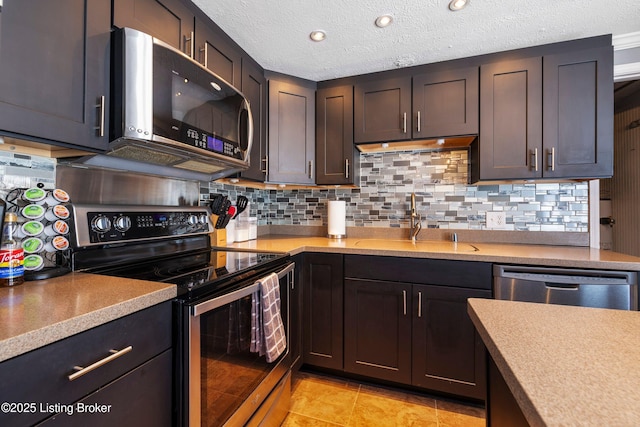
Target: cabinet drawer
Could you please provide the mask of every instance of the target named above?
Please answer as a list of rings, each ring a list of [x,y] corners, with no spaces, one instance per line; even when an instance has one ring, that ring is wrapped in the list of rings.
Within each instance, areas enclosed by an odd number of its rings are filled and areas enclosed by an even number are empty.
[[[40,412],[40,403],[49,403],[70,404],[110,382],[171,347],[172,319],[171,302],[165,302],[62,340],[4,362],[0,366],[0,394],[6,402],[27,403],[35,403],[37,407],[34,413],[0,413],[0,425],[28,425],[43,419],[52,414]],[[74,366],[86,367],[111,355],[110,350],[122,350],[131,346],[131,350],[95,369],[71,381],[68,377],[75,372]]]
[[[50,418],[40,425],[48,427],[58,426],[69,427],[81,427],[90,426],[94,427],[133,426],[171,427],[172,423],[172,352],[167,350],[101,389],[80,400],[81,405],[73,405],[73,410],[71,416],[68,409]],[[95,406],[104,411],[91,413],[86,409],[82,413],[82,408]]]
[[[365,255],[347,255],[345,259],[344,267],[345,271],[345,277],[420,284],[443,285],[457,287],[484,289],[491,289],[492,283],[492,268],[490,263],[469,261],[445,260],[413,258],[371,256]]]

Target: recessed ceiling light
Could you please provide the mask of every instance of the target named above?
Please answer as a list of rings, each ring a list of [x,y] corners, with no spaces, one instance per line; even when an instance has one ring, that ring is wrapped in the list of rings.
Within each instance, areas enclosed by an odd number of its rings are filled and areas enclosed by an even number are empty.
[[[378,17],[375,21],[375,25],[381,28],[387,27],[389,25],[393,22],[393,17],[390,15],[383,15]]]
[[[322,30],[315,30],[310,33],[310,36],[311,40],[318,42],[323,41],[326,37],[326,33]]]
[[[449,4],[449,9],[452,11],[458,11],[462,9],[468,5],[469,1],[467,0],[452,0]]]

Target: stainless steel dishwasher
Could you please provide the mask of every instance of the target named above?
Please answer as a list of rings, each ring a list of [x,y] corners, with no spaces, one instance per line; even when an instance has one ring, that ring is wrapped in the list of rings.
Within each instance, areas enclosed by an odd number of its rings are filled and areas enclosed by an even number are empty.
[[[494,283],[494,299],[532,302],[567,305],[628,310],[638,310],[637,272],[552,268],[500,265],[494,265],[493,269]]]

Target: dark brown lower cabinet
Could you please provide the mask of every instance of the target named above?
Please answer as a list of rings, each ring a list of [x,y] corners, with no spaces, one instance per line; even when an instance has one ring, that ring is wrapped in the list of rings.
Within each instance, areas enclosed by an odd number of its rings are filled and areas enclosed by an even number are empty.
[[[371,280],[346,278],[345,283],[345,371],[353,373],[406,384],[411,384],[411,293],[411,285]]]
[[[167,301],[104,324],[10,359],[0,363],[0,394],[9,402],[29,403],[25,410],[7,411],[0,413],[0,426],[22,426],[38,424],[48,418],[47,425],[79,426],[84,425],[104,426],[108,425],[171,426],[172,420],[173,373],[172,368],[172,302]],[[69,378],[70,375],[79,372],[73,366],[87,367],[99,361],[106,362],[92,370],[85,369],[80,376]],[[112,354],[115,349],[121,354],[114,359],[105,359]]]
[[[302,304],[303,306],[302,296],[303,270],[303,254],[299,254],[292,257],[296,265],[295,277],[290,285],[289,294],[290,307],[289,308],[289,349],[291,357],[291,363],[294,370],[299,369],[302,362],[302,316]]]
[[[529,425],[523,413],[495,363],[491,357],[489,357],[488,368],[488,388],[486,410],[486,425],[496,427],[504,426],[517,427],[525,427]]]
[[[318,367],[339,370],[343,370],[343,256],[339,254],[307,253],[304,257],[302,290],[303,294],[303,359],[304,363]]]
[[[475,262],[347,255],[345,259],[344,302],[344,368],[345,372],[408,385],[465,398],[484,400],[486,395],[486,351],[467,313],[467,298],[491,298],[491,264]]]
[[[481,400],[485,398],[486,382],[485,368],[486,360],[484,346],[467,313],[467,298],[491,298],[491,290],[485,290],[438,286],[413,285],[413,300],[417,307],[413,316],[412,385]]]

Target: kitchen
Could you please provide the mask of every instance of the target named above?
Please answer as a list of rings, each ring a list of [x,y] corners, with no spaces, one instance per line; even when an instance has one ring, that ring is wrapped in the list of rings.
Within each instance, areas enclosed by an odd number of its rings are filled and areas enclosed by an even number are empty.
[[[449,241],[455,232],[460,244],[470,242],[486,243],[477,254],[450,254],[447,249],[438,251],[440,259],[485,262],[496,262],[505,256],[504,250],[517,250],[499,245],[525,242],[534,244],[571,245],[569,261],[562,261],[566,255],[551,248],[527,254],[515,253],[514,259],[505,262],[536,264],[535,259],[543,259],[542,265],[613,269],[637,268],[635,259],[588,255],[584,260],[585,247],[596,245],[594,239],[599,227],[588,220],[593,214],[593,181],[568,181],[558,180],[481,182],[474,185],[467,184],[469,166],[476,160],[467,148],[461,150],[369,153],[348,153],[351,183],[338,187],[328,182],[324,187],[296,186],[289,177],[264,184],[263,168],[268,170],[270,178],[290,171],[278,169],[277,162],[251,161],[251,167],[258,169],[243,172],[239,187],[230,177],[222,182],[199,183],[195,192],[172,179],[169,188],[185,193],[190,204],[210,203],[212,194],[223,194],[233,201],[241,194],[249,198],[249,217],[257,217],[259,238],[235,246],[271,251],[286,250],[297,256],[306,250],[351,254],[362,252],[384,256],[421,257],[428,256],[412,247],[401,247],[408,234],[410,193],[415,192],[422,224],[418,240]],[[100,137],[92,143],[86,135],[95,136],[95,116],[103,114],[109,124],[109,99],[96,103],[93,95],[83,92],[79,93],[61,84],[71,100],[81,99],[83,106],[98,105],[95,110],[87,107],[80,113],[86,122],[84,130],[74,129],[42,114],[29,116],[13,112],[3,127],[6,147],[20,147],[20,154],[2,154],[6,161],[3,177],[5,188],[30,188],[40,181],[50,188],[64,184],[75,202],[84,202],[86,190],[105,187],[91,185],[83,190],[82,185],[93,181],[84,178],[77,187],[57,178],[71,168],[61,164],[71,149],[79,151],[80,145],[100,147]],[[273,160],[272,142],[279,138],[270,122],[275,106],[267,105],[266,81],[254,72],[249,80],[243,76],[244,71],[251,71],[251,60],[237,57],[239,50],[229,49],[234,41],[215,33],[203,50],[213,56],[223,51],[227,56],[215,59],[216,66],[232,58],[226,79],[250,96],[255,87],[245,82],[258,82],[261,111],[255,118],[260,124],[254,138],[254,148],[269,142],[269,158]],[[324,236],[327,226],[327,200],[338,199],[347,202],[346,227],[347,240],[328,243]],[[137,8],[157,2],[114,1],[113,22],[115,26],[133,26],[151,32]],[[287,92],[287,84],[306,89],[316,85],[312,80],[291,78],[280,73],[267,73],[270,91],[280,83],[280,94]],[[172,10],[172,20],[188,11],[197,30],[208,17],[177,2],[173,8],[163,4],[161,11]],[[398,241],[396,248],[362,248],[360,241],[370,237]],[[117,176],[114,181],[104,181],[131,197],[146,198],[136,190],[136,184],[123,185]],[[103,18],[88,43],[102,43],[112,24]],[[175,38],[186,53],[196,51],[190,31]],[[103,57],[87,58],[87,70],[98,70],[108,76]],[[506,214],[491,231],[486,229],[487,212],[501,212]],[[116,203],[120,195],[104,191],[93,195],[100,198],[100,202]],[[86,18],[111,17],[110,5],[102,6],[108,10],[91,11]],[[16,136],[28,136],[37,145],[11,143]],[[28,93],[30,89],[21,83],[2,91]],[[308,181],[308,159],[303,157],[300,177]],[[335,89],[330,83],[317,83],[318,93]],[[304,244],[286,240],[292,234],[300,235]],[[246,182],[243,176],[258,173],[258,181]],[[10,13],[13,5],[5,0],[2,13]],[[46,107],[62,111],[65,106],[52,103]],[[311,167],[316,169],[322,160],[318,154]],[[77,108],[68,105],[77,124]],[[284,151],[294,158],[297,153],[289,147]],[[3,14],[2,30],[9,27]],[[54,35],[60,28],[45,28]],[[69,34],[61,34],[59,40],[68,40]],[[360,179],[360,186],[354,185],[355,175]],[[94,74],[86,73],[87,85]],[[28,23],[19,23],[24,28],[32,28]],[[66,29],[78,29],[70,22]],[[157,31],[170,30],[166,24]],[[532,47],[534,55],[543,55]],[[276,236],[272,242],[266,235]],[[45,10],[54,16],[57,11]],[[340,80],[337,87],[348,81]],[[215,70],[222,75],[225,69]],[[307,141],[316,140],[313,134]],[[72,74],[74,66],[66,71]]]

